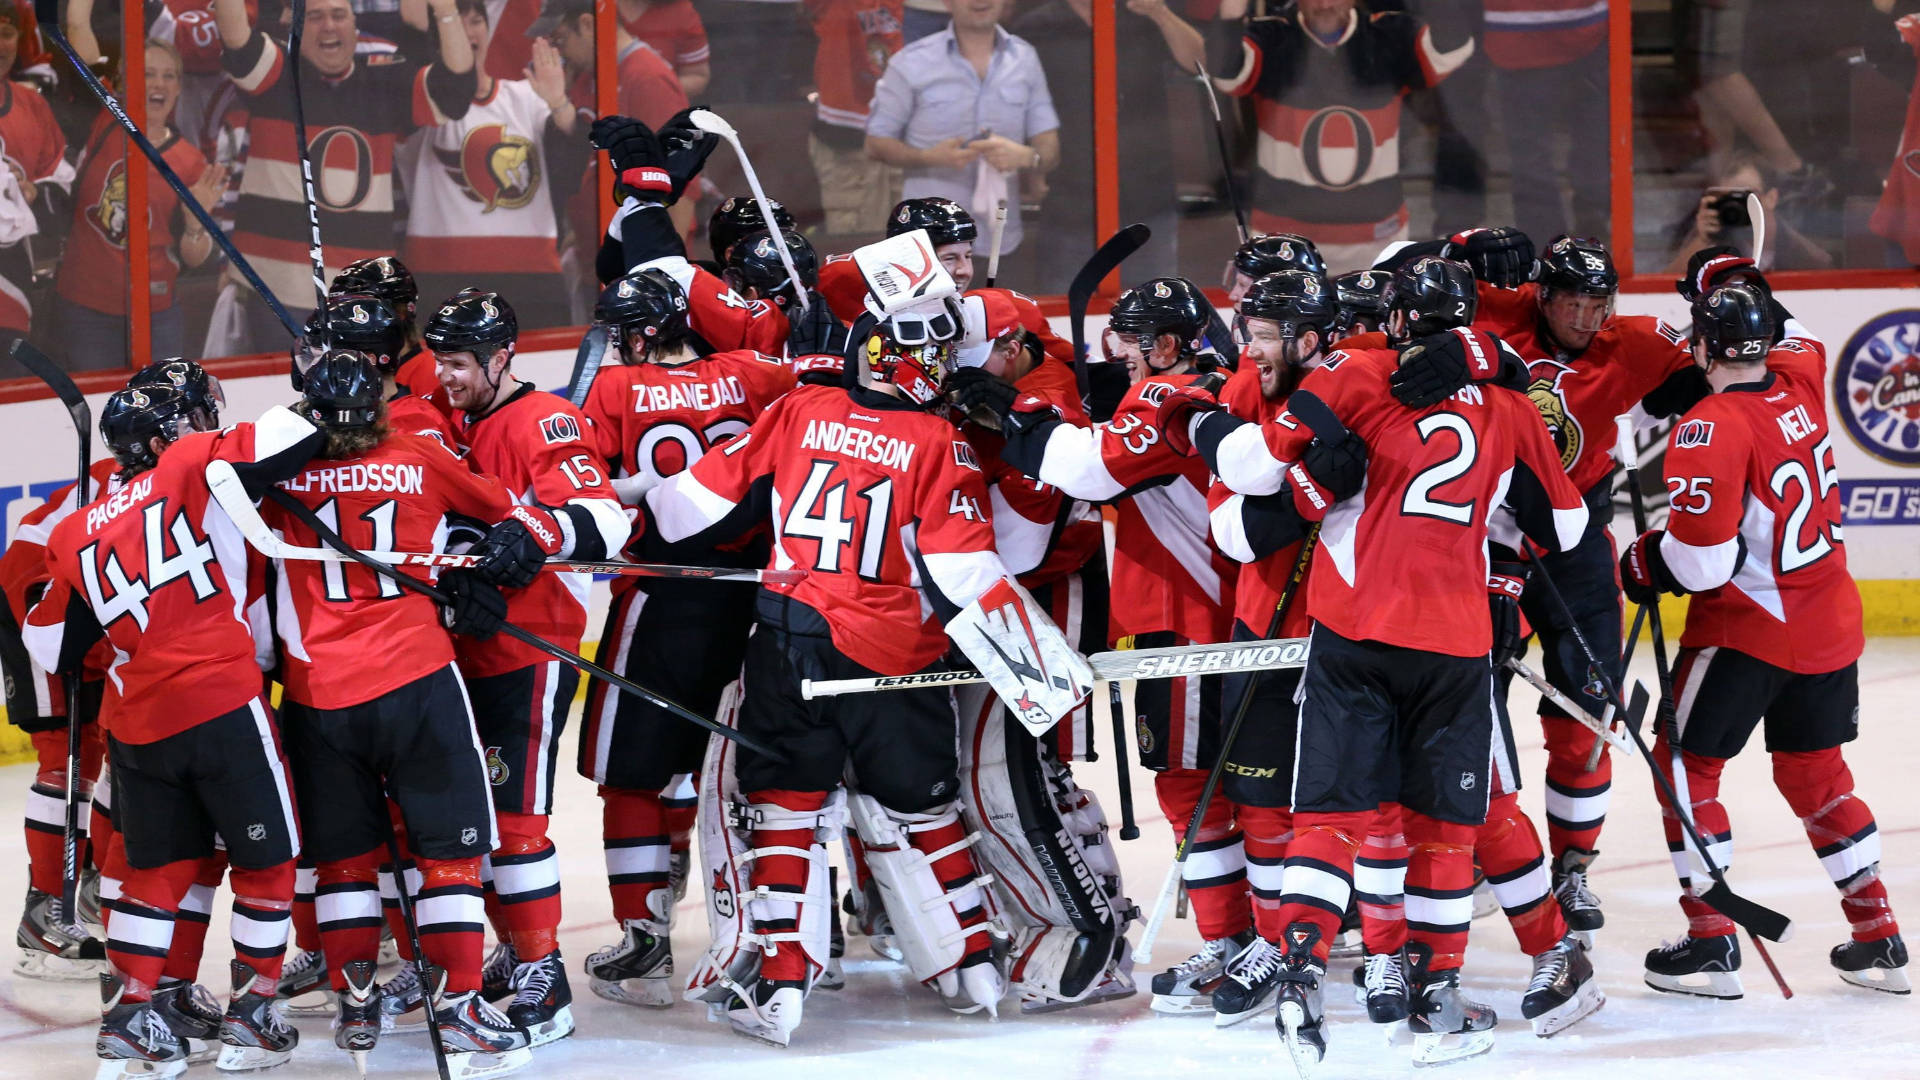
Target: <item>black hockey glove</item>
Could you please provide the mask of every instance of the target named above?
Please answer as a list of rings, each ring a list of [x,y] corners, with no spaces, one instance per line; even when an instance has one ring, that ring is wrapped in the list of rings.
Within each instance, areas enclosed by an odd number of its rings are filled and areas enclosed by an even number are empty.
[[[689,118],[691,111],[706,106],[691,106],[677,113],[658,129],[657,138],[666,156],[666,167],[673,184],[673,194],[676,201],[703,167],[705,162],[721,141],[720,137],[695,127]]]
[[[991,431],[1000,432],[1005,430],[1019,392],[1013,384],[978,367],[962,367],[953,371],[946,383],[949,400],[970,420]]]
[[[1535,279],[1537,272],[1534,244],[1528,235],[1514,227],[1503,226],[1491,228],[1473,228],[1451,235],[1442,251],[1443,257],[1466,262],[1478,280],[1499,288],[1516,288]]]
[[[1425,408],[1446,399],[1470,383],[1500,382],[1509,383],[1521,371],[1521,366],[1497,338],[1483,331],[1468,329],[1454,329],[1433,334],[1417,339],[1401,349],[1398,368],[1389,379],[1390,390],[1397,401],[1410,408]]]
[[[1293,497],[1295,509],[1303,520],[1311,522],[1321,521],[1333,505],[1358,493],[1365,482],[1368,460],[1368,447],[1361,437],[1348,430],[1331,440],[1316,436],[1309,444],[1300,461],[1287,468],[1287,486]]]
[[[481,558],[473,572],[490,585],[507,588],[524,588],[534,581],[543,563],[562,548],[564,541],[558,520],[552,512],[538,507],[516,506],[510,517],[494,526],[472,551]]]
[[[1488,580],[1488,594],[1493,636],[1491,660],[1494,667],[1501,667],[1522,652],[1524,645],[1520,604],[1529,573],[1528,564],[1508,561],[1493,561]]]
[[[590,130],[591,145],[607,153],[615,173],[614,195],[617,202],[629,196],[670,205],[676,201],[685,184],[676,186],[668,169],[667,154],[654,132],[642,122],[618,115],[596,118]]]
[[[1630,543],[1622,553],[1619,566],[1624,596],[1631,602],[1637,604],[1657,603],[1662,594],[1685,595],[1690,591],[1675,579],[1660,552],[1660,542],[1665,535],[1665,529],[1650,529]]]
[[[438,585],[450,601],[441,611],[443,624],[449,632],[484,640],[494,635],[502,625],[508,609],[507,601],[498,588],[488,584],[471,571],[452,569],[441,572]]]

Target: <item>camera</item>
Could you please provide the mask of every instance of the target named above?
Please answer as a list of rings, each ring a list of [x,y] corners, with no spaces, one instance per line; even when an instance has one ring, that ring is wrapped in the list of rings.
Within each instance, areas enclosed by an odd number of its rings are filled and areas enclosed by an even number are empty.
[[[1747,227],[1752,224],[1748,209],[1747,200],[1754,192],[1742,189],[1720,191],[1709,204],[1716,213],[1723,228]]]

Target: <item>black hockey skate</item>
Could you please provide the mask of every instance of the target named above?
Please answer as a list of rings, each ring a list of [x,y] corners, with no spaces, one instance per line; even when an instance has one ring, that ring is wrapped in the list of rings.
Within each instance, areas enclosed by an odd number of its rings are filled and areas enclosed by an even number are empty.
[[[96,1036],[96,1055],[103,1060],[95,1075],[96,1080],[115,1080],[137,1077],[147,1080],[164,1080],[182,1075],[186,1071],[188,1047],[149,1002],[129,1002],[122,1000],[124,986],[117,974],[100,975],[102,1002],[102,1021]]]
[[[496,1004],[513,993],[512,978],[519,962],[511,944],[504,940],[496,943],[484,961],[481,976],[481,994],[488,1001]]]
[[[300,1035],[282,1016],[273,993],[259,991],[254,987],[258,981],[252,968],[235,959],[230,964],[234,990],[221,1025],[220,1038],[222,1045],[217,1064],[221,1071],[251,1071],[275,1067],[289,1061]]]
[[[420,983],[417,968],[411,961],[400,967],[393,976],[380,985],[380,1003],[383,1033],[406,1034],[416,1033],[426,1030],[428,1018],[427,998]],[[484,999],[484,989],[480,992]]]
[[[451,1080],[473,1080],[515,1072],[529,1064],[532,1058],[528,1034],[485,1000],[480,991],[446,992],[446,972],[429,964],[426,976],[432,990],[433,1025],[447,1056]]]
[[[344,966],[342,974],[347,987],[338,994],[338,1016],[334,1028],[335,1045],[350,1054],[361,1076],[366,1076],[366,1056],[376,1047],[382,1024],[380,989],[376,981],[376,964],[370,961],[355,961]]]
[[[187,1047],[187,1060],[191,1065],[213,1060],[220,1053],[223,1012],[207,990],[197,985],[176,979],[163,981],[151,994],[151,1003],[153,1008]]]
[[[1214,1011],[1213,993],[1225,978],[1228,961],[1254,941],[1257,935],[1250,929],[1232,937],[1206,941],[1196,953],[1173,967],[1153,976],[1150,985],[1152,996],[1151,1009],[1156,1012],[1179,1015]]]
[[[1580,1021],[1603,1006],[1606,999],[1595,978],[1588,951],[1576,933],[1571,932],[1552,948],[1533,957],[1533,974],[1522,1003],[1522,1015],[1530,1021],[1537,1036],[1549,1037]]]
[[[317,1016],[331,1014],[334,1006],[325,956],[321,950],[302,950],[285,961],[279,981],[277,995],[289,1016]]]
[[[1368,955],[1363,967],[1355,970],[1356,1002],[1365,1007],[1371,1022],[1378,1024],[1391,1024],[1406,1019],[1410,1012],[1410,993],[1402,954],[1398,952]]]
[[[531,1046],[538,1047],[570,1035],[575,1027],[571,1009],[572,994],[558,949],[543,958],[520,963],[516,968],[512,980],[514,996],[505,1011],[509,1020],[528,1034]]]
[[[1214,989],[1212,999],[1215,1011],[1215,1027],[1227,1027],[1252,1018],[1273,1005],[1283,954],[1281,946],[1257,936],[1252,942],[1226,963],[1225,976]]]
[[[1729,1000],[1742,998],[1743,990],[1738,974],[1741,961],[1740,947],[1736,936],[1731,933],[1723,936],[1703,937],[1688,936],[1667,943],[1646,953],[1644,980],[1649,987],[1660,991]]]
[[[623,941],[591,954],[586,961],[583,969],[590,976],[590,991],[600,998],[625,1004],[656,1008],[670,1007],[674,1001],[670,981],[674,972],[670,938],[666,924],[649,919],[631,919],[625,921]]]
[[[1308,1080],[1324,1058],[1327,1045],[1322,991],[1325,969],[1313,951],[1321,936],[1320,928],[1310,923],[1298,922],[1289,925],[1283,933],[1282,953],[1276,976],[1276,1027],[1301,1080]]]
[[[843,960],[845,954],[846,938],[841,915],[840,905],[829,903],[827,907],[830,922],[829,959],[813,983],[813,989],[837,991],[845,988]],[[838,896],[839,867],[829,867],[829,896]]]
[[[1583,943],[1591,945],[1592,933],[1602,928],[1605,921],[1599,899],[1588,886],[1588,869],[1599,852],[1570,848],[1563,852],[1554,868],[1552,894],[1561,907],[1568,929],[1581,935]]]
[[[1458,969],[1430,972],[1431,949],[1423,943],[1410,943],[1406,950],[1409,982],[1412,990],[1408,1027],[1414,1036],[1413,1062],[1417,1068],[1445,1064],[1488,1052],[1493,1044],[1492,1030],[1498,1022],[1494,1010],[1466,997],[1460,989]]]
[[[1865,988],[1892,994],[1905,995],[1911,993],[1911,985],[1906,970],[1908,954],[1900,934],[1895,934],[1886,938],[1869,942],[1849,941],[1833,948],[1829,959],[1844,982]]]
[[[21,953],[15,965],[15,973],[24,977],[42,980],[80,982],[97,978],[107,971],[105,943],[94,936],[79,922],[67,920],[61,911],[59,897],[29,887],[16,937]]]

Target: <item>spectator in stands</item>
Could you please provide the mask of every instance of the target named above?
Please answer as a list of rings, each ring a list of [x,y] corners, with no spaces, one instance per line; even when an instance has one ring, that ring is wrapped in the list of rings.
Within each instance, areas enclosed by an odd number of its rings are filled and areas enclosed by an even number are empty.
[[[878,236],[887,213],[899,199],[900,171],[866,154],[865,134],[873,92],[889,58],[902,47],[902,0],[804,0],[818,40],[813,75],[817,89],[815,117],[809,139],[809,154],[820,186],[825,238],[840,251],[857,245],[852,238]]]
[[[0,23],[12,27],[13,45],[4,53],[6,78],[27,81],[44,90],[55,82],[51,55],[41,43],[35,14],[28,0],[1,0]]]
[[[619,19],[629,34],[646,44],[668,61],[677,77],[682,91],[690,98],[699,98],[706,90],[711,77],[709,44],[705,26],[690,0],[616,0]]]
[[[524,78],[533,56],[532,43],[540,36],[530,33],[542,10],[542,0],[489,0],[486,8],[490,25],[490,45],[484,62],[477,61],[479,71],[496,79],[513,80]]]
[[[1556,235],[1603,236],[1607,231],[1609,206],[1607,0],[1485,0],[1484,48],[1496,72],[1498,99],[1513,172],[1514,224],[1542,245]],[[1559,164],[1557,146],[1561,133],[1567,140],[1565,164]]]
[[[696,7],[717,61],[703,99],[718,104],[745,104],[754,106],[799,105],[811,76],[807,61],[811,54],[808,25],[798,0],[697,0]]]
[[[560,232],[553,191],[576,191],[587,162],[585,127],[567,96],[567,81],[560,53],[544,38],[531,41],[531,61],[523,79],[500,80],[486,73],[491,34],[485,0],[456,0],[457,11],[479,71],[473,102],[463,117],[426,127],[407,188],[410,200],[403,259],[414,273],[421,294],[433,302],[474,284],[509,297],[525,328],[567,325],[571,318],[558,254]]]
[[[1670,274],[1683,274],[1692,253],[1709,246],[1730,245],[1751,258],[1754,232],[1746,196],[1749,192],[1759,197],[1767,246],[1759,261],[1761,270],[1788,269],[1807,270],[1832,268],[1834,261],[1832,254],[1798,230],[1793,223],[1779,213],[1781,193],[1777,182],[1756,154],[1740,150],[1729,157],[1727,166],[1702,195],[1692,216],[1674,229],[1679,241],[1666,268]]]
[[[457,120],[467,113],[477,84],[472,51],[453,0],[427,0],[439,54],[431,63],[407,55],[372,64],[356,55],[356,15],[347,0],[307,0],[301,83],[322,232],[331,271],[360,259],[391,252],[394,229],[393,165],[396,143],[418,127]],[[251,25],[243,0],[214,0],[216,20],[225,51],[223,65],[242,91],[252,96],[248,161],[236,214],[235,244],[297,319],[304,320],[314,303],[310,267],[306,259],[309,237],[300,167],[290,131],[292,96],[287,92],[285,56],[277,44]],[[252,348],[276,352],[287,347],[287,332],[262,304],[250,304],[246,309]]]
[[[867,125],[866,150],[875,160],[904,170],[903,198],[943,196],[966,206],[981,225],[983,246],[987,240],[996,203],[1004,198],[1008,207],[1002,250],[1005,256],[1021,250],[1023,177],[1035,187],[1026,193],[1036,199],[1044,194],[1045,175],[1059,163],[1059,123],[1037,53],[1032,46],[998,25],[1010,0],[949,0],[953,18],[950,28],[914,42],[894,54],[877,85]]]
[[[1400,178],[1401,101],[1406,93],[1435,86],[1471,56],[1473,39],[1440,41],[1427,25],[1405,12],[1362,13],[1354,0],[1301,0],[1291,13],[1249,22],[1242,38],[1208,65],[1222,91],[1256,99],[1259,171],[1252,189],[1252,224],[1256,233],[1295,232],[1312,239],[1325,257],[1330,275],[1368,268],[1384,244],[1408,237],[1408,216]],[[1246,15],[1247,0],[1222,0],[1221,18],[1234,21]]]
[[[0,159],[7,168],[0,176],[0,346],[29,332],[34,316],[32,301],[35,256],[50,258],[57,254],[58,235],[39,235],[53,230],[55,215],[50,212],[49,193],[69,187],[75,173],[64,157],[68,144],[44,96],[28,83],[0,80]],[[22,46],[25,21],[20,7],[0,2],[0,68],[10,68]]]
[[[1775,176],[1798,194],[1816,195],[1833,187],[1830,180],[1797,152],[1741,66],[1746,43],[1748,0],[1714,0],[1692,4],[1682,43],[1675,53],[1695,88],[1694,95],[1710,146],[1709,171],[1717,175],[1730,171],[1730,157],[1737,150],[1736,136],[1744,136]],[[1764,33],[1778,33],[1778,28],[1761,19],[1754,27]]]
[[[903,11],[903,43],[910,43],[946,29],[950,23],[951,15],[946,0],[904,0]]]

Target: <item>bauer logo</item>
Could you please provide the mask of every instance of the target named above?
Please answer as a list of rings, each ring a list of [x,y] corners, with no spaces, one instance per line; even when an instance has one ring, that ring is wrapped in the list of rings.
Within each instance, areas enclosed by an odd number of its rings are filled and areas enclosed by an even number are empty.
[[[1688,448],[1703,447],[1710,444],[1713,432],[1714,423],[1695,419],[1686,421],[1676,428],[1673,437],[1673,445],[1677,448]]]
[[[1920,465],[1920,355],[1920,310],[1905,309],[1883,314],[1861,326],[1834,357],[1832,395],[1848,435],[1866,452],[1885,461],[1908,466]]]
[[[539,422],[543,437],[547,444],[579,441],[581,435],[579,426],[575,417],[564,413],[556,413]]]

